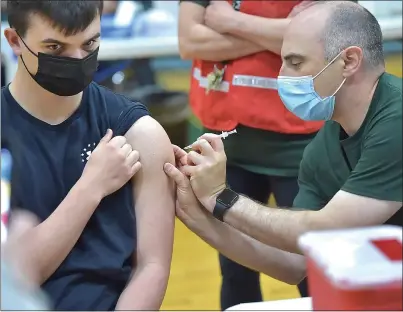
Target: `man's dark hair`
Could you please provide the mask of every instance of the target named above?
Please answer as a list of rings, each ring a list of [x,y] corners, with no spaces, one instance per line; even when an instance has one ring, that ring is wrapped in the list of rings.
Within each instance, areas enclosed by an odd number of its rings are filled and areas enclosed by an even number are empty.
[[[364,63],[372,67],[377,67],[385,64],[384,60],[382,31],[378,22],[374,15],[361,5],[350,2],[339,2],[335,1],[331,6],[330,14],[323,31],[323,40],[326,60],[331,61],[339,53],[344,49],[350,46],[359,46],[363,51],[364,59]]]
[[[103,6],[103,0],[75,0],[71,1],[47,0],[8,0],[7,4],[8,24],[18,32],[20,36],[25,36],[25,35],[29,26],[30,15],[37,14],[45,18],[49,21],[51,26],[59,30],[66,36],[70,36],[85,30],[94,20],[97,16],[102,14]]]

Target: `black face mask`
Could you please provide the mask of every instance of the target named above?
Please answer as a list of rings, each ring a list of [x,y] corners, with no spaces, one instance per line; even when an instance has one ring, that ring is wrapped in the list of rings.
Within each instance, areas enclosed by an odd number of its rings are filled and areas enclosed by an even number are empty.
[[[44,89],[54,94],[61,96],[73,96],[83,91],[91,82],[98,67],[98,62],[97,60],[99,48],[98,48],[82,59],[71,58],[69,57],[55,56],[39,52],[37,56],[23,41],[24,44],[30,52],[38,58],[38,70],[35,75],[31,74],[26,66],[21,55],[21,59],[26,69],[32,78]]]

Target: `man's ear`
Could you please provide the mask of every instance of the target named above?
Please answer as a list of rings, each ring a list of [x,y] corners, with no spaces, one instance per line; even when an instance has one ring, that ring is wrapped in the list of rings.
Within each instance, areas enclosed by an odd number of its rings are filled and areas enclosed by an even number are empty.
[[[11,28],[6,28],[4,31],[4,35],[13,51],[15,54],[15,55],[19,56],[22,54],[21,43],[22,45],[21,40],[15,29]]]
[[[362,64],[363,60],[363,52],[361,48],[356,46],[353,46],[346,49],[345,50],[342,55],[345,65],[344,64],[343,76],[345,77],[349,77],[356,73],[358,71]]]

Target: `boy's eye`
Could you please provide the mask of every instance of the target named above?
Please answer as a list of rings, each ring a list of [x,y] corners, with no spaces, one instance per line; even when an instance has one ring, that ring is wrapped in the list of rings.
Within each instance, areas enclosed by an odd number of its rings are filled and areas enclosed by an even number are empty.
[[[46,47],[48,50],[55,51],[59,50],[61,47],[61,46],[57,44],[52,44],[54,45],[50,45]]]
[[[95,40],[91,40],[85,44],[85,47],[89,48],[93,46],[96,41]]]

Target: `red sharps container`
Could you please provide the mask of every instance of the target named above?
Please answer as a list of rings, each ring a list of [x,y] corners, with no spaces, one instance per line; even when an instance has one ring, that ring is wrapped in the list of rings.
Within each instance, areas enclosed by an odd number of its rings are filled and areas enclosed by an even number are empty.
[[[374,310],[383,311],[388,310],[403,311],[402,280],[402,227],[384,225],[375,227],[325,231],[307,233],[300,237],[299,244],[307,259],[307,270],[309,289],[312,299],[313,310],[354,310],[369,311]]]

